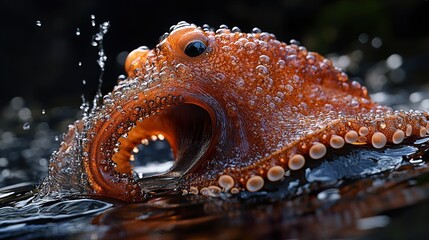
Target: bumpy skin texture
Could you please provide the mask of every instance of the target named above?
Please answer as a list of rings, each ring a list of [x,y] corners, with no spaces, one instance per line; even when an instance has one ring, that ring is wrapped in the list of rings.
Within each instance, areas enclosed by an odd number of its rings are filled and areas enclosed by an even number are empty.
[[[136,181],[131,176],[131,169],[128,158],[130,150],[142,139],[161,133],[165,136],[177,156],[184,152],[178,129],[190,125],[174,123],[175,118],[166,113],[173,107],[185,104],[196,105],[208,112],[211,124],[208,145],[198,145],[202,152],[194,151],[198,163],[179,173],[176,187],[193,193],[209,193],[223,191],[235,193],[242,190],[259,191],[266,181],[278,181],[284,178],[285,172],[302,168],[306,161],[316,161],[332,148],[340,148],[347,144],[362,145],[366,143],[380,149],[387,144],[397,144],[408,138],[414,139],[426,136],[429,130],[428,113],[419,111],[394,111],[371,100],[365,87],[356,82],[350,82],[346,74],[332,66],[329,60],[296,44],[287,44],[275,39],[274,35],[255,30],[251,33],[243,33],[236,29],[231,30],[223,27],[215,32],[206,27],[202,28],[182,22],[172,28],[154,50],[140,48],[130,53],[126,63],[128,78],[118,83],[113,92],[104,97],[104,102],[79,123],[85,126],[80,133],[82,140],[82,168],[90,192],[127,201],[142,201],[146,192],[144,181]],[[203,52],[188,56],[185,48],[194,41],[199,41],[205,45]],[[52,163],[62,161],[54,156]],[[123,153],[114,156],[118,151]]]

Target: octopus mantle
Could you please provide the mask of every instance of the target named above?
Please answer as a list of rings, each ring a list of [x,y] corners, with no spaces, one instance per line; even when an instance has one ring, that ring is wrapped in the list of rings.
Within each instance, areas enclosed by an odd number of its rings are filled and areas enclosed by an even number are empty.
[[[126,61],[127,78],[119,82],[112,92],[102,97],[104,102],[70,127],[59,150],[52,156],[48,177],[43,184],[42,192],[51,193],[65,191],[110,197],[128,201],[143,201],[148,193],[164,189],[179,189],[186,193],[216,194],[220,192],[237,193],[241,191],[260,191],[267,181],[281,181],[288,176],[287,172],[300,170],[309,161],[319,161],[329,150],[342,148],[346,145],[368,145],[377,148],[427,136],[429,130],[428,113],[419,111],[394,111],[371,100],[365,87],[356,82],[349,81],[346,74],[332,65],[331,61],[292,42],[287,44],[276,39],[274,35],[255,29],[250,33],[243,33],[237,28],[228,29],[225,25],[214,31],[207,26],[201,28],[181,21],[164,35],[158,45],[152,51],[144,46],[131,52]],[[174,154],[175,164],[167,171],[151,177],[138,177],[133,173],[132,150],[140,143],[156,139],[156,135],[166,139]]]

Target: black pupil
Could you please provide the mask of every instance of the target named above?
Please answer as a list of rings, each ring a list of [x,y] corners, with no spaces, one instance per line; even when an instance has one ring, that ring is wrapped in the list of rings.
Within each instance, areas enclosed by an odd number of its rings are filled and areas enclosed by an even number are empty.
[[[187,55],[190,57],[196,57],[200,55],[206,50],[206,46],[203,42],[199,41],[194,41],[190,43],[189,43],[186,47],[184,51],[186,55]]]

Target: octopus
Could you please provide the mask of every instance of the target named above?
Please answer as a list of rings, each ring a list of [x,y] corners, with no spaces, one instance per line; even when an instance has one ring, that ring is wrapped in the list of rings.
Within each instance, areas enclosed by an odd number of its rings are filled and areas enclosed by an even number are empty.
[[[140,47],[130,53],[125,61],[126,78],[121,79],[111,92],[102,97],[102,103],[95,106],[84,114],[82,119],[69,126],[59,150],[52,154],[48,176],[42,185],[42,192],[60,194],[65,191],[112,198],[132,202],[143,201],[154,193],[168,189],[175,189],[187,194],[199,194],[206,195],[223,193],[236,194],[244,191],[253,192],[262,191],[267,183],[283,181],[291,171],[299,171],[310,161],[323,161],[325,155],[330,151],[343,148],[348,145],[356,149],[363,146],[379,149],[392,145],[427,137],[429,132],[429,113],[422,111],[402,111],[378,104],[371,99],[366,88],[356,81],[350,81],[343,71],[333,66],[331,61],[293,41],[288,44],[277,40],[274,35],[256,28],[246,34],[236,27],[230,29],[224,25],[215,30],[206,25],[200,27],[184,22],[180,22],[163,35],[154,49]],[[169,144],[174,155],[174,164],[168,171],[151,176],[136,176],[132,162],[136,146],[164,138]]]

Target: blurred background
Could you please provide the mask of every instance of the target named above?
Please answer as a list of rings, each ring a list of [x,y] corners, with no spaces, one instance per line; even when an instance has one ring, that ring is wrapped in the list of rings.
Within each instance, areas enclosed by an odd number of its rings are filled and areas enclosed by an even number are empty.
[[[220,1],[133,1],[129,0],[110,2],[98,0],[90,1],[7,1],[3,2],[0,11],[0,167],[0,186],[24,180],[37,181],[45,172],[50,153],[57,148],[67,125],[79,118],[79,108],[82,103],[82,96],[89,101],[97,91],[100,69],[97,63],[99,47],[92,44],[94,34],[99,33],[99,25],[108,20],[110,27],[103,41],[104,52],[107,57],[103,79],[102,92],[107,93],[115,85],[120,74],[124,74],[123,62],[128,52],[142,45],[153,48],[162,34],[172,25],[182,20],[199,25],[206,23],[216,28],[223,23],[230,27],[237,26],[247,32],[256,27],[276,35],[279,40],[287,42],[295,38],[309,50],[318,52],[332,59],[336,66],[344,68],[351,79],[364,83],[377,101],[402,108],[412,107],[429,110],[429,2],[425,0],[393,0],[375,1],[367,0],[355,1],[289,0],[266,1],[258,0],[244,1],[240,0]],[[30,173],[24,169],[34,169]]]

